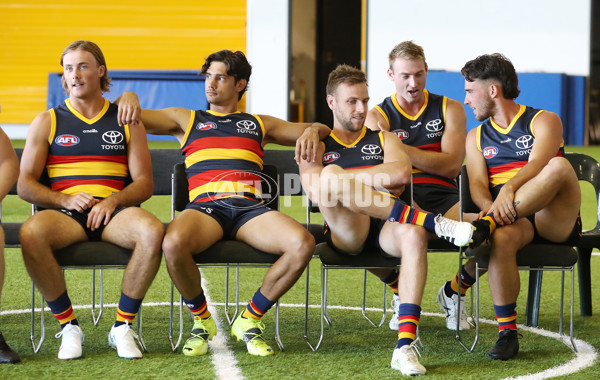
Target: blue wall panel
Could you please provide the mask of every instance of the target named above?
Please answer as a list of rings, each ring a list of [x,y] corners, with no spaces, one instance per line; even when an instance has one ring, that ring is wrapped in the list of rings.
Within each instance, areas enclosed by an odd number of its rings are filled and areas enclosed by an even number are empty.
[[[138,95],[142,108],[159,109],[170,107],[181,107],[195,110],[208,108],[204,87],[204,77],[199,75],[197,71],[110,71],[112,85],[109,92],[104,94],[105,98],[112,102],[125,91],[133,91]],[[51,72],[48,79],[47,107],[51,108],[63,102],[67,97],[61,83],[61,74]],[[148,140],[176,140],[170,136],[164,136],[148,135]]]
[[[566,143],[572,145],[583,145],[584,127],[585,81],[585,77],[577,76],[568,76],[564,74],[522,73],[519,77],[520,96],[516,99],[518,103],[554,112],[559,115],[564,125],[563,137]],[[464,103],[464,79],[459,72],[430,71],[427,80],[427,87],[431,92],[441,94]],[[473,129],[480,124],[475,118],[472,111],[468,106],[464,105],[467,116],[467,130]]]

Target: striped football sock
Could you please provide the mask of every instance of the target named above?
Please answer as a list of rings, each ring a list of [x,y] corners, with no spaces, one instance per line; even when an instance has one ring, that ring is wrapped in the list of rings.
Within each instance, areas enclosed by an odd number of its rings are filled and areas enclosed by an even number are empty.
[[[254,295],[243,312],[241,316],[243,318],[250,318],[258,320],[276,303],[269,300],[261,293],[259,288]]]

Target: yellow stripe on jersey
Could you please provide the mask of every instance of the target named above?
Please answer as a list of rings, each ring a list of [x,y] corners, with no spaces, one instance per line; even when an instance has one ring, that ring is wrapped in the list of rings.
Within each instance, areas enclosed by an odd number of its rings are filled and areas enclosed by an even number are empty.
[[[190,111],[190,119],[186,128],[184,136],[182,140],[180,148],[183,148],[186,143],[187,140],[192,128],[194,119],[195,119],[195,111],[191,110]]]
[[[190,167],[194,164],[202,161],[216,159],[220,160],[227,159],[239,159],[249,161],[257,164],[262,170],[263,164],[262,159],[256,154],[248,150],[241,149],[206,148],[193,153],[186,157],[185,161],[186,167]]]
[[[126,164],[110,162],[80,162],[76,163],[71,163],[47,165],[48,174],[50,178],[53,178],[69,176],[84,176],[93,173],[97,176],[105,176],[126,177],[128,174],[128,167]]]
[[[491,175],[489,181],[492,186],[496,186],[507,182],[515,176],[516,174],[520,169],[521,168],[516,168],[504,172],[493,175]]]
[[[254,116],[258,121],[262,131],[262,135],[265,136],[266,136],[265,127],[263,122],[261,118],[257,115],[251,115]]]
[[[446,123],[446,119],[447,103],[448,98],[444,96],[443,99],[442,109],[443,119],[444,124]]]
[[[260,191],[251,185],[246,183],[229,181],[217,181],[215,182],[210,182],[196,188],[190,191],[190,199],[193,200],[199,195],[206,193],[235,193],[240,195],[238,196],[243,196],[244,193],[249,193],[253,194],[257,197],[261,197]]]
[[[381,108],[379,105],[376,105],[375,108],[385,119],[389,127],[389,130],[391,130],[391,127],[388,116],[387,115]]]
[[[479,125],[476,129],[476,140],[477,148],[480,152],[482,151],[481,144],[481,133],[482,125]]]
[[[51,129],[48,138],[49,145],[51,145],[55,135],[56,131],[56,116],[55,111],[54,109],[50,109],[49,112],[50,112],[51,120]]]
[[[63,193],[69,195],[75,195],[84,192],[88,194],[93,194],[95,197],[106,198],[114,193],[119,191],[119,189],[114,188],[103,185],[89,184],[85,184],[87,185],[82,185],[72,186],[61,191]]]
[[[110,102],[106,99],[104,99],[104,105],[102,109],[96,116],[91,119],[88,119],[88,118],[84,116],[74,108],[72,106],[69,99],[65,99],[65,103],[67,107],[73,114],[75,116],[84,122],[90,125],[93,124],[99,120],[105,115],[109,108],[110,104]]]

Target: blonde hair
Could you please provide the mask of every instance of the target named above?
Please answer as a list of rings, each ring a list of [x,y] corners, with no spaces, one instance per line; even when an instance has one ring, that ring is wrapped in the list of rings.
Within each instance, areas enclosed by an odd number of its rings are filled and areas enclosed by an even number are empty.
[[[108,76],[108,71],[103,53],[102,52],[98,45],[93,42],[85,40],[77,40],[68,45],[64,50],[61,56],[60,65],[63,66],[63,60],[65,55],[73,51],[80,50],[86,51],[92,54],[96,61],[99,66],[104,66],[105,70],[104,75],[100,78],[101,90],[103,93],[109,91],[110,84],[111,80]],[[61,80],[63,88],[68,92],[69,92],[64,76],[60,78]]]
[[[398,58],[402,58],[408,60],[422,60],[427,68],[427,65],[425,57],[424,49],[420,46],[416,44],[412,41],[405,41],[396,45],[389,54],[389,61],[390,69],[393,70],[393,65],[394,61]]]

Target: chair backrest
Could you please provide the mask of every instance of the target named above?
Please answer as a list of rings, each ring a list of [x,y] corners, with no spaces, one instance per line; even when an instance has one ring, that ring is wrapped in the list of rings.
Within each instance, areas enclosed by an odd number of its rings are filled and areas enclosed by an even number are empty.
[[[596,199],[598,207],[596,228],[600,228],[600,164],[593,158],[584,154],[571,152],[567,152],[564,157],[570,162],[577,176],[578,180],[589,182],[594,187],[596,194]]]
[[[189,202],[189,186],[185,170],[185,165],[182,161],[173,165],[172,188],[172,209],[175,211],[183,211]],[[279,210],[279,177],[277,167],[269,164],[263,164],[261,187],[262,197],[268,207],[274,210]]]
[[[173,166],[177,163],[183,161],[182,154],[180,149],[150,149],[154,187],[153,195],[171,195],[172,186],[171,181],[171,175]]]
[[[466,165],[463,165],[459,176],[460,186],[460,195],[461,209],[463,213],[479,213],[479,209],[474,203],[471,196],[469,185],[469,180]]]

